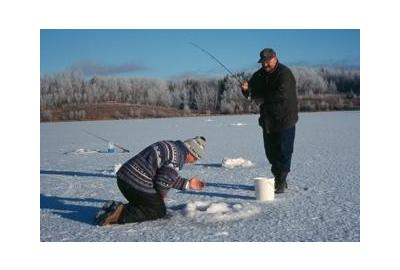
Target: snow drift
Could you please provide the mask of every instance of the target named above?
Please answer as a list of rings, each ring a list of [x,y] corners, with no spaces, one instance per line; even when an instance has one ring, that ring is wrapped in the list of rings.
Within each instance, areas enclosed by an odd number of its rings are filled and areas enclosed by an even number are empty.
[[[221,202],[199,201],[190,201],[186,206],[183,212],[184,215],[197,221],[204,222],[231,221],[246,218],[256,214],[260,211],[259,207],[253,204],[247,203],[233,203]]]
[[[228,168],[231,169],[238,167],[245,167],[243,168],[253,167],[256,165],[249,160],[244,159],[240,157],[240,158],[233,159],[231,158],[224,158],[222,161],[222,167]]]

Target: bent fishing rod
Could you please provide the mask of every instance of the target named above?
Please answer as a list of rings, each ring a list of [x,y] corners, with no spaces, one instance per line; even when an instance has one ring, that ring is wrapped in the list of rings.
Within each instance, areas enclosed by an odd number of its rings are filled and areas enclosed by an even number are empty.
[[[115,146],[120,149],[124,152],[130,152],[129,150],[115,143],[111,142],[111,141],[99,136],[89,132],[85,130],[84,132],[99,139],[103,141],[112,143]]]
[[[241,85],[242,83],[237,77],[237,76],[233,74],[233,72],[229,69],[220,61],[213,55],[210,52],[196,44],[192,42],[190,42],[188,43],[202,51],[204,53],[211,57],[214,61],[215,61],[228,72],[231,76],[235,78],[237,82]]]

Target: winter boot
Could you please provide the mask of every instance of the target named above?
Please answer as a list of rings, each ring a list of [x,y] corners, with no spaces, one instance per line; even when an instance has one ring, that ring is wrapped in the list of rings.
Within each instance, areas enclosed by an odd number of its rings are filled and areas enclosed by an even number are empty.
[[[124,205],[120,202],[116,202],[109,207],[110,208],[104,209],[103,209],[97,214],[96,219],[97,225],[101,226],[113,224],[118,224],[121,218],[124,209]]]
[[[286,189],[288,188],[286,178],[288,173],[286,172],[284,172],[276,176],[275,179],[275,193],[279,194],[280,193],[284,193],[285,187]]]
[[[95,219],[95,220],[96,225],[103,216],[107,213],[115,210],[116,208],[120,203],[116,201],[112,200],[108,200],[110,201],[106,201],[99,211],[97,213]]]
[[[110,209],[115,209],[116,207],[119,203],[119,202],[112,200],[110,200],[106,202],[102,207],[102,208],[104,211],[108,211]]]

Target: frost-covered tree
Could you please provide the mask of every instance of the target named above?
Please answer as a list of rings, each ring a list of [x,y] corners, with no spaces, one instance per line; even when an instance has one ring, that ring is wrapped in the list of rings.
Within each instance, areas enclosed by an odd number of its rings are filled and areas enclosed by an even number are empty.
[[[298,94],[302,96],[306,96],[310,97],[324,93],[328,91],[327,83],[324,79],[318,72],[316,69],[312,69],[303,67],[297,67],[292,69],[293,74],[296,79],[296,83]]]
[[[134,77],[130,78],[102,77],[85,78],[79,73],[73,71],[50,75],[43,75],[40,79],[40,101],[41,111],[58,108],[65,105],[95,104],[113,102],[155,106],[171,107],[182,110],[201,112],[222,112],[229,113],[256,112],[258,109],[256,104],[248,101],[242,96],[238,80],[249,79],[252,73],[231,75],[220,78],[204,78],[177,80],[162,80]],[[352,70],[325,68],[291,67],[297,82],[298,97],[321,98],[327,95],[336,95],[340,93],[348,93],[352,96],[358,96],[360,92],[360,75],[358,70]],[[63,118],[67,119],[73,115],[65,114]],[[78,118],[83,118],[81,113]],[[326,104],[320,107],[326,108]]]

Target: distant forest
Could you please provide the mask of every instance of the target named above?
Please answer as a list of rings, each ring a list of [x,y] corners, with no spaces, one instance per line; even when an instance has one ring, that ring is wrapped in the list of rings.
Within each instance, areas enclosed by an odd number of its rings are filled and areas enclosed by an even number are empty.
[[[241,73],[221,78],[190,78],[178,80],[164,80],[144,78],[104,77],[95,77],[88,79],[76,72],[66,72],[52,75],[43,75],[40,80],[40,103],[41,121],[116,119],[208,114],[230,114],[253,113],[258,112],[258,106],[242,96],[238,80],[249,79],[252,73]],[[291,67],[296,79],[300,111],[353,110],[359,110],[360,104],[360,70],[332,68]],[[102,105],[108,105],[107,109]]]

